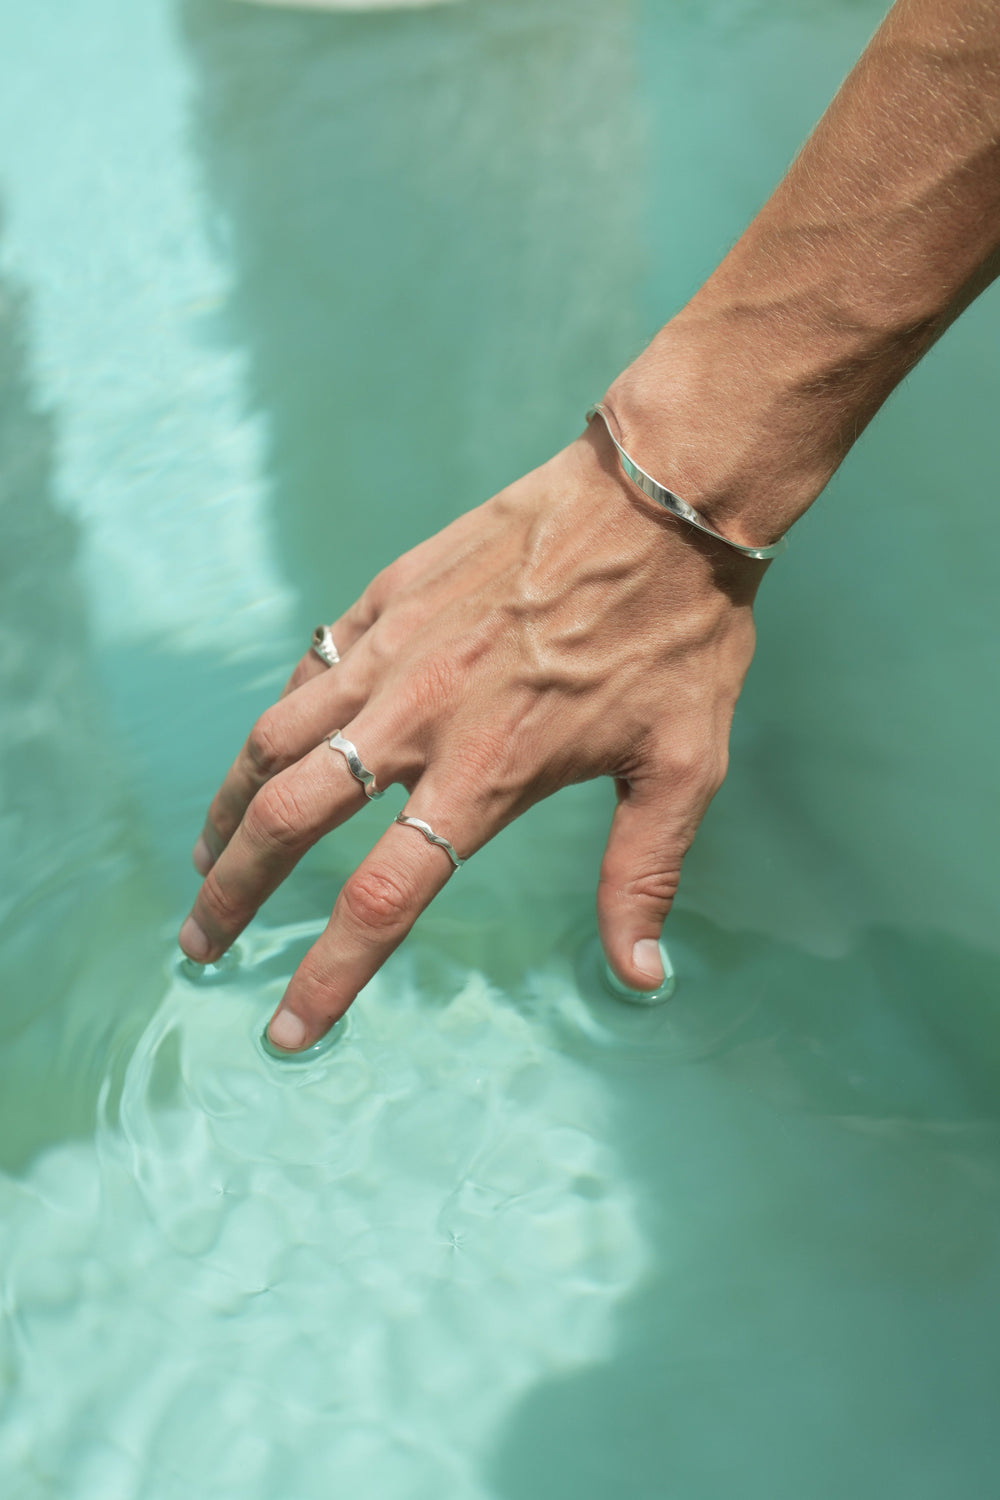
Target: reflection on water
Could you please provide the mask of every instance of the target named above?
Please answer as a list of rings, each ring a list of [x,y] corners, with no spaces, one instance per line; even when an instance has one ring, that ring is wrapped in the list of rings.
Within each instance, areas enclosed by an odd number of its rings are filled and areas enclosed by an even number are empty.
[[[0,1435],[0,1472],[15,1473],[36,1454],[57,1493],[150,1493],[143,1475],[165,1476],[158,1493],[238,1493],[244,1498],[326,1493],[331,1472],[361,1495],[479,1495],[474,1463],[515,1395],[540,1376],[580,1365],[608,1351],[612,1308],[644,1267],[631,1187],[605,1137],[606,1100],[600,1080],[556,1045],[548,1029],[466,968],[442,973],[433,1005],[415,989],[403,956],[369,990],[332,1051],[304,1069],[265,1058],[256,1040],[292,963],[318,935],[313,927],[255,934],[242,944],[244,962],[205,988],[174,971],[159,1009],[129,1057],[115,1118],[103,1117],[93,1142],[73,1142],[44,1154],[22,1179],[2,1182],[2,1256],[11,1326],[6,1358],[12,1386]],[[469,1381],[468,1353],[489,1349],[486,1378]]]
[[[29,301],[11,280],[0,281],[0,729],[0,949],[2,956],[0,1019],[0,1165],[16,1169],[47,1141],[72,1132],[90,1132],[110,1039],[142,1029],[142,997],[149,989],[136,966],[136,933],[156,914],[146,882],[137,872],[139,835],[120,781],[121,756],[108,739],[98,683],[89,650],[89,620],[75,569],[80,530],[53,502],[56,424],[34,394],[25,368]],[[44,1090],[32,1060],[40,1043],[47,1057]],[[122,979],[135,975],[133,993]]]
[[[270,546],[260,459],[264,438],[260,422],[246,412],[244,354],[224,333],[224,309],[231,279],[198,189],[195,164],[186,146],[188,81],[172,42],[170,10],[162,3],[134,6],[111,0],[68,8],[58,21],[45,8],[22,8],[6,0],[0,9],[4,86],[0,101],[6,229],[5,260],[31,295],[30,375],[57,419],[59,440],[51,481],[57,504],[81,522],[79,542],[89,628],[100,646],[166,643],[171,652],[211,649],[236,654],[283,630],[289,601]],[[38,90],[60,99],[59,111],[44,109]]]
[[[231,316],[252,355],[248,373],[253,399],[266,414],[279,554],[308,606],[300,615],[302,631],[339,613],[376,569],[553,452],[579,431],[593,392],[643,339],[632,294],[642,268],[636,169],[642,134],[636,118],[632,18],[625,0],[509,0],[393,15],[314,16],[235,8],[218,0],[181,0],[182,33],[195,69],[194,127],[213,201],[223,209],[237,279]]]
[[[686,986],[671,1006],[641,1010],[574,983],[571,956],[529,973],[515,997],[448,955],[446,942],[399,953],[366,992],[328,1053],[302,1067],[272,1061],[259,1047],[260,1027],[319,924],[251,932],[235,963],[194,981],[179,958],[162,977],[163,1001],[139,1040],[123,1048],[120,1098],[103,1097],[95,1136],[45,1150],[27,1171],[0,1179],[0,1260],[4,1267],[0,1472],[33,1475],[32,1494],[179,1496],[203,1488],[244,1498],[326,1494],[330,1473],[370,1496],[604,1495],[625,1470],[639,1494],[723,1495],[744,1467],[767,1478],[747,1493],[769,1493],[777,1454],[787,1493],[835,1497],[860,1467],[858,1494],[885,1493],[906,1445],[907,1492],[930,1499],[953,1466],[957,1432],[974,1494],[991,1424],[998,1355],[985,1309],[1000,1293],[996,1237],[1000,1160],[994,1086],[998,1046],[971,1066],[969,1040],[988,1043],[991,964],[938,944],[913,957],[894,934],[879,935],[851,960],[818,960],[682,920],[674,944]],[[945,1018],[920,992],[925,983],[957,985],[957,1005]],[[857,1447],[841,1448],[842,1421],[860,1434]],[[948,1423],[917,1420],[926,1406],[949,1413]]]
[[[219,971],[193,976],[172,942],[193,887],[186,849],[225,761],[316,619],[333,617],[383,561],[563,442],[612,372],[704,273],[766,189],[876,16],[873,4],[642,6],[515,0],[349,17],[200,0],[33,9],[0,0],[0,527],[2,965],[0,996],[0,1472],[5,1500],[318,1499],[343,1485],[363,1500],[606,1500],[822,1500],[993,1496],[992,1431],[1000,1286],[995,811],[986,794],[997,702],[983,689],[995,607],[983,557],[931,528],[944,464],[957,515],[981,536],[990,426],[975,404],[990,387],[991,307],[954,334],[891,410],[764,592],[760,654],[737,724],[733,774],[699,841],[669,938],[681,985],[670,1004],[651,1011],[615,1003],[591,963],[593,883],[610,805],[606,787],[573,788],[509,830],[461,872],[319,1058],[288,1066],[261,1050],[261,1024],[383,814],[372,808],[308,859]],[[778,59],[788,91],[758,86]],[[870,544],[840,546],[842,517]]]

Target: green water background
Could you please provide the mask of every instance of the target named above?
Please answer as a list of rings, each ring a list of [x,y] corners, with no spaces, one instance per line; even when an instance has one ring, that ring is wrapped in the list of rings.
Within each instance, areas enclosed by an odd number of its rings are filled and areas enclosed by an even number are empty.
[[[347,1483],[361,1496],[723,1498],[992,1496],[998,1368],[998,878],[995,429],[1000,298],[986,295],[895,395],[768,577],[759,603],[759,652],[736,717],[731,771],[691,854],[669,938],[682,986],[669,1012],[633,1015],[600,998],[585,955],[610,793],[598,785],[564,793],[501,836],[442,895],[316,1076],[294,1082],[255,1051],[254,1034],[339,882],[374,836],[361,817],[316,852],[264,912],[236,970],[206,987],[176,968],[173,934],[195,887],[186,854],[219,774],[317,619],[334,617],[380,565],[569,440],[587,403],[709,271],[768,192],[879,17],[872,3],[607,4],[509,0],[367,15],[280,13],[223,0],[57,0],[31,9],[0,3],[0,876],[1,1474],[14,1500],[214,1495],[307,1500]]]

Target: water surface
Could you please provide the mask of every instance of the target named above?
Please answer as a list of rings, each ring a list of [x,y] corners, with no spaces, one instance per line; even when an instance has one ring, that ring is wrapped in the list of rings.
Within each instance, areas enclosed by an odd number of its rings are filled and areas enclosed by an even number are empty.
[[[384,815],[376,806],[313,852],[217,973],[200,976],[179,961],[173,938],[196,885],[186,855],[218,776],[318,619],[334,617],[384,562],[570,439],[588,402],[701,281],[769,190],[879,16],[869,2],[605,4],[590,0],[477,0],[424,10],[333,15],[206,0],[57,0],[30,8],[0,0],[0,850],[0,1476],[11,1500],[315,1500],[342,1486],[363,1500],[606,1500],[992,1498],[999,1281],[997,711],[993,406],[1000,300],[988,293],[894,398],[768,576],[759,607],[759,653],[736,718],[732,770],[691,855],[669,937],[681,988],[662,1011],[632,1010],[601,992],[591,962],[593,885],[611,806],[608,787],[577,787],[533,812],[466,867],[358,1003],[325,1057],[285,1068],[259,1050],[262,1022]]]

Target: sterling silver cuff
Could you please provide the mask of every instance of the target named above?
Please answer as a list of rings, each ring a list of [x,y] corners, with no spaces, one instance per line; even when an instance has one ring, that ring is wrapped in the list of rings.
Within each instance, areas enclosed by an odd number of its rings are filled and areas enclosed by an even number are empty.
[[[596,415],[601,417],[618,454],[622,468],[629,479],[651,499],[672,514],[706,535],[720,542],[744,556],[757,560],[768,560],[786,549],[787,538],[783,536],[774,543],[764,547],[749,547],[733,541],[717,531],[689,504],[671,491],[662,486],[637,464],[621,445],[612,427],[613,415],[601,402],[587,409],[586,419],[589,423]]]

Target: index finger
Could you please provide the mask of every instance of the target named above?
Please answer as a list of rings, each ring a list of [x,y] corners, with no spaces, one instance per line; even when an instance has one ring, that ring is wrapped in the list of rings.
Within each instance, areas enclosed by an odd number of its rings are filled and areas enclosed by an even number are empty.
[[[449,880],[455,869],[446,851],[430,842],[418,829],[393,822],[342,887],[326,929],[301,962],[267,1030],[272,1044],[286,1051],[299,1051],[317,1042],[346,1011],[353,1000],[410,931],[417,918]],[[447,814],[419,813],[414,806],[412,816],[422,816],[433,830],[452,844],[463,858],[481,846],[494,830],[449,824]]]

